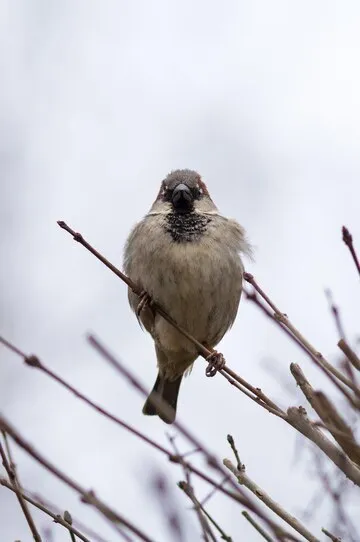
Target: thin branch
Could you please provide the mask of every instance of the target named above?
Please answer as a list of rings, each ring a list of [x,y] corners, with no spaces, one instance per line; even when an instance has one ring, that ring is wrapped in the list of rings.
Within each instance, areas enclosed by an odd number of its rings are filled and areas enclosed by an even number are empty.
[[[119,418],[113,415],[89,399],[43,364],[35,355],[27,356],[18,348],[0,336],[0,341],[12,351],[23,359],[29,367],[36,368],[42,371],[48,376],[56,381],[67,389],[76,396],[98,412],[136,436],[157,450],[166,455],[171,462],[182,465],[185,463],[183,457],[174,456],[172,452],[159,444],[131,426]],[[211,485],[215,490],[219,490],[224,494],[239,504],[246,505],[245,501],[239,495],[232,492],[224,487],[225,482],[229,481],[229,475],[226,473],[222,482],[217,482],[195,467],[186,462],[186,467],[199,477]]]
[[[244,289],[246,297],[257,305],[267,316],[278,324],[285,332],[292,339],[301,347],[314,362],[326,375],[332,382],[343,394],[354,408],[360,409],[360,389],[354,385],[352,381],[339,371],[325,359],[323,355],[312,346],[307,340],[293,325],[288,318],[286,314],[282,313],[259,286],[251,274],[245,272],[244,276],[245,280],[251,284],[256,292],[265,300],[274,312],[273,314],[264,304],[259,301],[255,292],[250,293]],[[344,384],[354,392],[357,398],[353,398],[342,384]]]
[[[81,501],[94,507],[112,523],[123,525],[145,542],[154,542],[149,537],[136,526],[129,521],[98,498],[92,490],[86,490],[66,474],[49,461],[37,450],[18,433],[9,423],[4,417],[0,416],[0,430],[6,432],[18,445],[56,477],[61,480],[75,491],[81,495]]]
[[[330,533],[329,531],[324,528],[322,528],[322,532],[329,538],[333,541],[331,542],[341,542],[341,539]]]
[[[206,518],[203,513],[200,503],[196,499],[193,487],[191,483],[190,476],[191,472],[186,467],[186,465],[183,465],[183,470],[186,480],[186,481],[178,483],[178,487],[183,490],[186,495],[190,498],[194,505],[194,509],[197,515],[202,532],[204,541],[209,542],[209,537],[213,542],[217,542],[213,534]],[[169,440],[174,450],[174,452],[177,456],[181,455],[177,446],[175,441],[175,437],[168,435]],[[184,454],[181,456],[184,457]]]
[[[234,475],[240,484],[246,487],[262,502],[289,525],[306,539],[310,542],[321,542],[313,535],[293,516],[287,512],[246,475],[244,465],[242,465],[242,469],[238,470],[234,464],[228,459],[224,459],[223,463]]]
[[[236,466],[239,471],[243,469],[244,467],[240,459],[238,451],[236,447],[234,439],[232,436],[233,435],[228,434],[227,437],[228,442],[234,454],[237,464]]]
[[[24,499],[33,506],[41,511],[53,519],[55,523],[57,523],[62,526],[75,535],[84,542],[90,542],[90,539],[88,538],[76,528],[73,525],[69,526],[65,520],[60,514],[50,510],[50,506],[45,506],[40,498],[36,498],[29,493],[31,492],[21,489],[21,494]],[[0,485],[16,493],[18,491],[4,478],[0,477]],[[109,542],[96,533],[87,528],[92,539],[98,542]]]
[[[343,241],[348,248],[350,252],[355,264],[359,274],[360,276],[360,263],[356,252],[353,244],[353,240],[352,236],[349,231],[344,225],[342,228],[342,236]]]
[[[330,289],[326,289],[325,294],[328,300],[330,310],[331,310],[334,320],[337,331],[340,338],[341,339],[345,340],[345,332],[343,324],[340,316],[340,312],[338,306],[335,304],[332,293]]]
[[[316,445],[354,484],[360,486],[360,469],[348,458],[346,454],[331,442],[308,418],[306,414],[306,410],[302,407],[290,407],[287,411],[289,423],[290,423],[299,431]]]
[[[273,542],[273,540],[263,529],[250,515],[247,511],[243,511],[242,514],[244,517],[255,529],[267,542]]]
[[[292,363],[290,367],[291,372],[306,398],[334,438],[351,460],[360,466],[360,447],[355,441],[353,433],[351,429],[342,418],[335,407],[327,397],[321,392],[314,391],[311,385],[305,376],[299,365]],[[333,431],[333,427],[337,430]]]
[[[202,537],[205,542],[210,542],[208,541],[216,542],[216,539],[208,523],[208,519],[205,513],[198,500],[196,499],[193,487],[188,481],[179,481],[178,486],[188,497],[194,505],[194,509],[197,515],[202,532]]]
[[[91,334],[88,338],[90,343],[101,355],[103,359],[110,363],[132,386],[145,397],[148,395],[148,391],[140,382],[130,370],[129,370]],[[206,459],[208,465],[215,470],[219,472],[223,477],[227,474],[215,456],[209,452],[203,444],[186,428],[179,421],[175,420],[174,425],[185,438],[194,446],[200,450]],[[239,492],[238,501],[252,511],[268,524],[268,525],[277,536],[279,532],[290,536],[285,532],[266,515],[262,511],[253,501],[249,499],[233,480],[229,479],[229,483],[234,490]],[[162,408],[164,402],[160,396],[154,396],[154,403],[157,408]]]
[[[204,506],[206,502],[207,502],[216,494],[217,490],[221,490],[221,489],[227,481],[228,481],[229,477],[227,474],[217,485],[213,487],[209,493],[203,498],[201,502],[202,506]]]
[[[72,517],[70,513],[66,510],[65,509],[63,516],[65,522],[71,526],[72,524]],[[75,534],[73,532],[69,531],[71,542],[76,542]]]
[[[352,350],[348,343],[341,339],[338,343],[337,345],[342,351],[353,366],[355,368],[360,371],[360,359],[357,355],[354,350]]]
[[[41,537],[37,529],[29,509],[25,500],[22,495],[21,490],[21,486],[19,480],[17,476],[15,464],[12,459],[10,448],[4,431],[1,432],[3,436],[9,459],[8,461],[5,451],[0,441],[0,454],[3,464],[18,500],[19,503],[35,542],[41,542]]]

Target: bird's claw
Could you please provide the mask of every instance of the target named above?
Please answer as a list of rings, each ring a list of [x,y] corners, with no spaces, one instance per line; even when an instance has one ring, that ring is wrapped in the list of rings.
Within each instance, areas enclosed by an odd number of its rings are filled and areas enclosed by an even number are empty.
[[[140,294],[139,298],[139,302],[136,309],[136,315],[139,320],[141,312],[146,308],[146,307],[151,306],[152,300],[149,294],[145,291],[144,291]]]
[[[208,365],[206,369],[206,375],[207,377],[211,377],[215,376],[217,372],[223,369],[225,365],[225,360],[224,355],[216,351],[215,351],[206,358]]]

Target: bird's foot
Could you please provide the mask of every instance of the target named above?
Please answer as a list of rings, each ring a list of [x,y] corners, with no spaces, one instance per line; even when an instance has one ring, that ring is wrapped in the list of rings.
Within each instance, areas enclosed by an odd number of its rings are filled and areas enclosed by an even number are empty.
[[[206,375],[207,377],[211,377],[215,376],[217,372],[223,369],[225,365],[225,360],[224,355],[216,351],[214,351],[205,359],[208,363],[208,365],[206,369]]]
[[[138,305],[136,309],[136,315],[139,320],[141,312],[147,307],[150,307],[152,303],[152,300],[150,296],[146,291],[142,291],[142,292],[139,297],[139,301]]]

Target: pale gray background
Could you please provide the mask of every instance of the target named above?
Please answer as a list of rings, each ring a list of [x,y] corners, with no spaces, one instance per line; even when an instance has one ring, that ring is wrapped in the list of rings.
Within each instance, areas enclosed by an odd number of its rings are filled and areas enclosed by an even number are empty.
[[[151,387],[156,373],[151,339],[141,331],[128,306],[125,286],[55,224],[61,218],[80,231],[114,263],[121,265],[123,244],[132,225],[145,214],[157,193],[160,182],[172,168],[192,168],[200,171],[222,213],[240,220],[255,247],[255,264],[246,264],[279,305],[322,352],[335,360],[337,338],[323,290],[331,286],[341,307],[349,338],[354,339],[358,330],[359,289],[355,269],[341,240],[341,225],[347,223],[359,245],[360,103],[360,7],[358,2],[308,1],[138,1],[125,2],[80,0],[23,2],[12,0],[0,2],[1,333],[28,352],[36,352],[50,366],[84,392],[155,439],[167,443],[163,423],[141,416],[142,398],[109,369],[85,341],[85,332],[94,331]],[[23,366],[18,359],[1,348],[0,410],[51,460],[87,487],[91,488],[161,542],[170,538],[150,488],[154,472],[161,468],[168,474],[181,514],[189,505],[174,483],[183,477],[177,467],[170,468],[162,456],[91,411],[48,378]],[[317,486],[306,458],[291,429],[235,391],[222,378],[204,379],[204,362],[199,359],[191,377],[182,385],[178,417],[221,457],[230,456],[225,435],[232,431],[250,475],[293,514],[301,513]],[[220,345],[230,366],[285,406],[303,401],[287,373],[290,361],[299,361],[315,384],[323,384],[320,375],[281,332],[244,299],[236,324]],[[114,534],[98,515],[79,503],[75,495],[17,449],[16,454],[24,485],[48,497],[113,540]],[[0,490],[0,540],[31,539],[15,499],[5,490]],[[209,505],[215,516],[234,540],[255,541],[260,539],[240,515],[240,510],[218,497]],[[317,534],[332,521],[329,505],[324,505],[308,523]],[[197,540],[197,519],[191,518],[187,539]],[[54,541],[67,541],[70,537],[59,527],[53,527]],[[43,515],[35,516],[41,528],[49,524]],[[284,390],[285,379],[293,392]],[[207,492],[199,485],[199,497]]]

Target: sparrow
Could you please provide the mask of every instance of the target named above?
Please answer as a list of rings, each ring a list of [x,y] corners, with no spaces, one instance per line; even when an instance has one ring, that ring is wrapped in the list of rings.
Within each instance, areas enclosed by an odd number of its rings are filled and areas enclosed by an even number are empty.
[[[159,192],[147,215],[133,228],[126,242],[124,253],[124,271],[143,292],[140,296],[129,289],[128,295],[129,303],[143,326],[151,335],[154,341],[157,360],[158,374],[153,388],[143,407],[144,415],[158,415],[165,423],[172,424],[175,419],[179,389],[184,374],[189,372],[199,353],[196,346],[154,310],[151,305],[154,301],[183,328],[215,354],[211,362],[216,362],[218,370],[224,365],[224,359],[214,349],[235,320],[241,296],[244,269],[241,256],[252,252],[241,225],[235,220],[222,216],[212,200],[205,183],[197,172],[187,169],[173,171],[162,181]],[[159,397],[167,404],[166,412],[154,404],[154,396]]]

